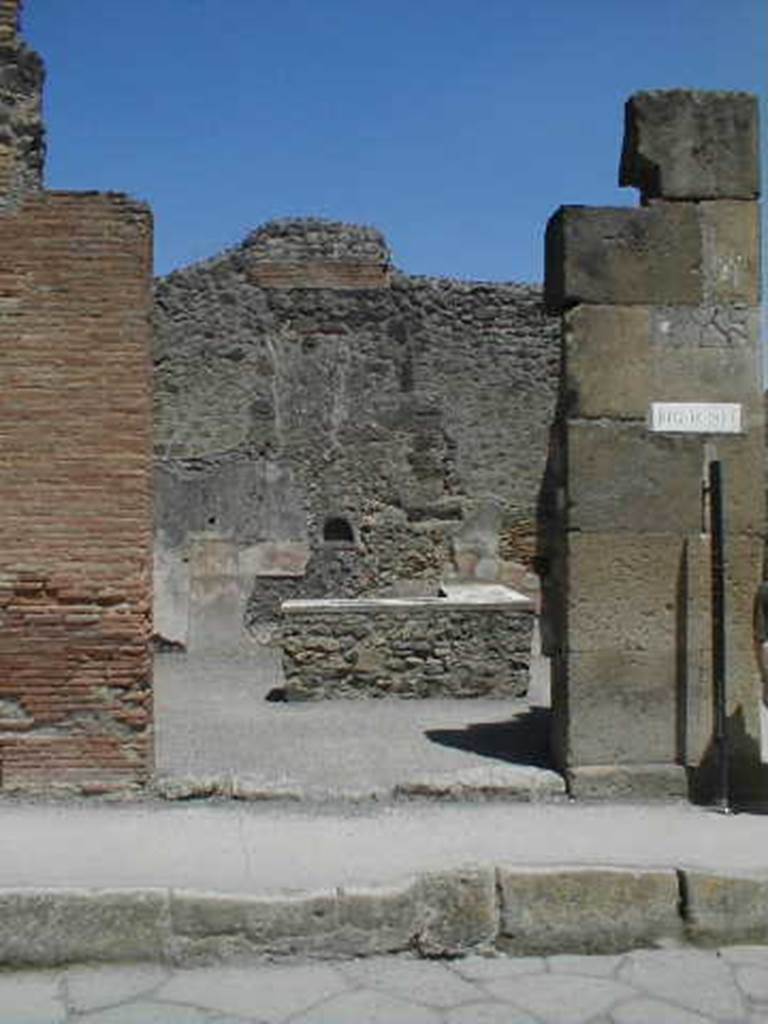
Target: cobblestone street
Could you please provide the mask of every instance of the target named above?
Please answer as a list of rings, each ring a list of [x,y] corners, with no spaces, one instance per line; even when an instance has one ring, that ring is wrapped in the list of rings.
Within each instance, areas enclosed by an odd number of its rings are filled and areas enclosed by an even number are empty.
[[[0,1020],[5,1024],[230,1024],[622,1024],[755,1024],[768,1021],[768,947],[735,946],[718,950],[679,949],[634,951],[621,956],[556,956],[545,958],[471,957],[442,963],[397,957],[330,962],[291,962],[176,970],[156,965],[77,966],[59,970],[4,971],[0,976]]]

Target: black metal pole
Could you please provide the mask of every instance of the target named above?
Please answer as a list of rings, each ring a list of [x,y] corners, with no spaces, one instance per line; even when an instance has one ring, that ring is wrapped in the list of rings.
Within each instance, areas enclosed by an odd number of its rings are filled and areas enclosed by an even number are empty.
[[[723,505],[721,463],[715,458],[708,463],[711,551],[711,601],[714,734],[717,757],[717,778],[716,805],[726,813],[730,811],[729,794],[729,766],[727,728],[725,614],[725,560],[723,526]]]

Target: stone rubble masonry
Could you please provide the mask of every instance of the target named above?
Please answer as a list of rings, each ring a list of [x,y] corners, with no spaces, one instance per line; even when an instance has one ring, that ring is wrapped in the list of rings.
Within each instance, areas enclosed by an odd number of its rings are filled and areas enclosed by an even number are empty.
[[[308,218],[300,220],[274,220],[253,232],[244,243],[248,251],[247,277],[257,286],[275,288],[302,288],[363,289],[388,287],[390,282],[390,256],[383,236],[376,229]]]
[[[497,950],[519,956],[566,954],[611,954],[644,947],[716,946],[725,943],[765,943],[768,939],[768,880],[763,876],[729,876],[697,870],[563,867],[529,869],[501,864],[427,873],[390,885],[262,895],[161,888],[86,889],[66,888],[0,890],[0,967],[51,966],[72,963],[160,962],[182,966],[246,961],[257,956],[306,956],[319,959],[369,956],[409,951],[423,958],[452,958]]]
[[[754,652],[753,607],[762,572],[765,523],[763,471],[764,419],[759,346],[759,257],[755,98],[742,94],[676,92],[639,93],[628,102],[621,182],[641,187],[645,205],[633,210],[562,206],[548,224],[546,302],[563,317],[561,394],[550,464],[551,504],[559,510],[550,537],[551,576],[545,588],[548,619],[554,632],[554,749],[576,795],[627,793],[633,771],[637,795],[684,791],[683,765],[694,768],[693,787],[706,786],[712,764],[710,567],[703,485],[710,441],[715,443],[724,474],[727,573],[726,610],[728,709],[735,791],[748,795],[764,783],[759,762],[760,677]],[[646,423],[651,402],[740,402],[745,430],[737,436],[651,434]]]
[[[0,0],[0,211],[15,208],[28,193],[41,190],[45,148],[42,115],[42,92],[44,80],[44,66],[39,56],[28,48],[18,34],[21,0]]]
[[[0,0],[0,377],[4,385],[0,417],[0,784],[6,790],[54,787],[96,792],[144,783],[152,767],[151,698],[151,413],[149,304],[152,258],[152,223],[148,208],[122,195],[42,191],[41,62],[18,37],[20,3]]]
[[[413,277],[392,269],[384,238],[374,229],[317,220],[278,220],[262,226],[237,247],[209,261],[173,273],[156,282],[154,315],[156,456],[157,632],[190,650],[226,640],[244,627],[260,635],[277,625],[281,600],[308,598],[435,594],[440,580],[453,577],[519,585],[535,558],[537,507],[557,386],[556,319],[545,314],[538,287]],[[324,540],[325,523],[334,516],[346,519],[354,540],[348,544]],[[209,572],[201,551],[231,545],[227,571]],[[360,269],[354,281],[347,272],[352,262]]]
[[[533,608],[487,603],[465,603],[429,598],[394,600],[287,601],[282,604],[283,620],[281,634],[286,697],[291,700],[349,697],[432,697],[525,696],[529,679]]]

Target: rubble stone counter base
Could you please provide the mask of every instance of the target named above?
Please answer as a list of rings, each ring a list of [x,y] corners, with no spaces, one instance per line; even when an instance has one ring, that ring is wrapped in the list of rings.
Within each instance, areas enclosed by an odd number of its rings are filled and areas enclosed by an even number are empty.
[[[462,601],[426,597],[405,599],[286,600],[282,605],[282,642],[286,697],[290,700],[354,697],[435,697],[524,696],[528,687],[534,606],[525,598],[496,601]]]

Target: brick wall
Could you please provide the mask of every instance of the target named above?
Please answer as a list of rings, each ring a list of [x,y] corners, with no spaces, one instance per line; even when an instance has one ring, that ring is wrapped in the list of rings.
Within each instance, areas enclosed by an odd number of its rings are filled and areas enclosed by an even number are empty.
[[[65,784],[95,790],[143,781],[151,765],[150,560],[151,508],[149,474],[151,438],[148,309],[151,266],[151,218],[146,207],[117,194],[44,193],[28,197],[15,214],[0,217],[0,478],[0,766],[4,788]]]

